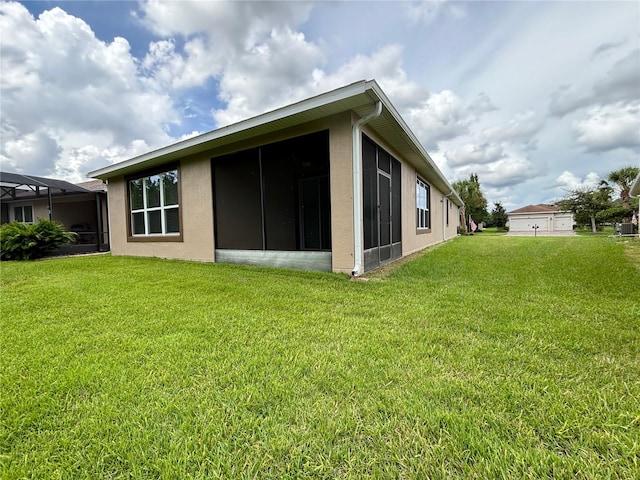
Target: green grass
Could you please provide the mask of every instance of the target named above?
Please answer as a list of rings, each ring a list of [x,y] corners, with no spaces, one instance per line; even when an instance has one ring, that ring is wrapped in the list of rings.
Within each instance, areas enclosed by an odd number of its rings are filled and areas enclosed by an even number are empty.
[[[1,264],[0,393],[0,478],[7,478],[504,478],[636,478],[640,477],[640,263],[636,246],[607,241],[603,237],[533,238],[476,235],[457,239],[432,250],[383,277],[355,283],[340,275],[149,259],[95,256]]]

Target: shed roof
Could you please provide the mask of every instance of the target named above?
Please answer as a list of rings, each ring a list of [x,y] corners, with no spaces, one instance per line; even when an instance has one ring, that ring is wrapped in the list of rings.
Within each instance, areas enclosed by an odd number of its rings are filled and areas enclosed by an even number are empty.
[[[542,213],[559,212],[560,210],[556,205],[548,204],[537,204],[533,205],[528,205],[524,207],[508,212],[508,214],[519,214],[538,213]]]
[[[361,117],[369,113],[379,100],[383,105],[382,114],[367,124],[378,133],[429,181],[444,193],[453,192],[452,199],[457,205],[462,206],[463,202],[384,93],[375,80],[367,81],[363,80],[351,84],[216,130],[178,142],[151,152],[90,172],[88,176],[104,180],[116,176],[129,174],[144,169],[160,165],[183,157],[276,131],[346,111],[353,111]]]

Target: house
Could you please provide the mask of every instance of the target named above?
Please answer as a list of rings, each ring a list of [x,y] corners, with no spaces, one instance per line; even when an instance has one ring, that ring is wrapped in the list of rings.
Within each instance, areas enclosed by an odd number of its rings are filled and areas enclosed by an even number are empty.
[[[530,205],[508,212],[508,219],[509,233],[530,234],[564,234],[573,232],[574,218],[572,213],[567,211],[561,211],[556,205],[550,204],[539,204],[535,205]]]
[[[92,251],[105,251],[109,249],[108,241],[106,187],[101,181],[92,181],[75,184],[60,180],[0,171],[0,223],[4,224],[15,220],[28,224],[34,223],[39,217],[59,221],[69,230],[76,232],[78,236],[75,244],[64,248],[61,253],[78,253]]]
[[[259,265],[359,274],[456,236],[462,201],[375,81],[361,81],[94,171],[88,175],[108,182],[111,250],[113,255],[131,255]]]

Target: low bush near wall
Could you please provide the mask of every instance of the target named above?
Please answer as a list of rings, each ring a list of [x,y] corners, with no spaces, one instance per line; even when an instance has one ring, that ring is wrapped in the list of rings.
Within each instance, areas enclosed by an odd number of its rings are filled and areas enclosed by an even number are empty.
[[[43,219],[39,219],[35,224],[27,225],[16,221],[2,225],[0,229],[0,260],[30,260],[43,257],[52,253],[75,240],[76,234],[66,230],[60,222]]]

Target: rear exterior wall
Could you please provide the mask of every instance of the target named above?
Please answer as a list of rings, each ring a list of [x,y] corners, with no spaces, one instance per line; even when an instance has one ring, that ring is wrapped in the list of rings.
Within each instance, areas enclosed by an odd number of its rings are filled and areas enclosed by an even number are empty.
[[[110,247],[113,255],[147,256],[211,262],[215,261],[213,203],[211,158],[322,130],[329,130],[332,252],[332,271],[350,273],[354,265],[354,255],[352,146],[352,124],[358,118],[346,112],[325,119],[294,127],[266,136],[262,136],[240,143],[227,145],[185,158],[180,160],[180,211],[182,223],[182,242],[170,241],[129,242],[127,238],[127,224],[129,220],[127,209],[127,191],[125,179],[121,176],[108,179],[108,194],[110,225]],[[407,255],[456,236],[458,221],[458,208],[451,203],[449,210],[449,224],[443,226],[443,208],[448,204],[444,194],[431,185],[430,209],[431,213],[431,228],[427,231],[416,231],[416,168],[404,159],[376,134],[365,127],[363,132],[402,163],[402,256]]]
[[[125,178],[121,176],[109,179],[108,192],[110,223],[110,242],[112,255],[145,256],[213,262],[215,258],[213,193],[212,186],[211,158],[323,130],[329,130],[330,180],[332,216],[331,222],[333,271],[350,272],[353,267],[353,214],[352,201],[351,134],[350,115],[345,113],[333,116],[323,120],[302,125],[240,143],[228,145],[185,158],[180,161],[180,210],[183,241],[169,241],[129,242],[127,236],[127,223],[129,219],[127,209],[127,188]]]

